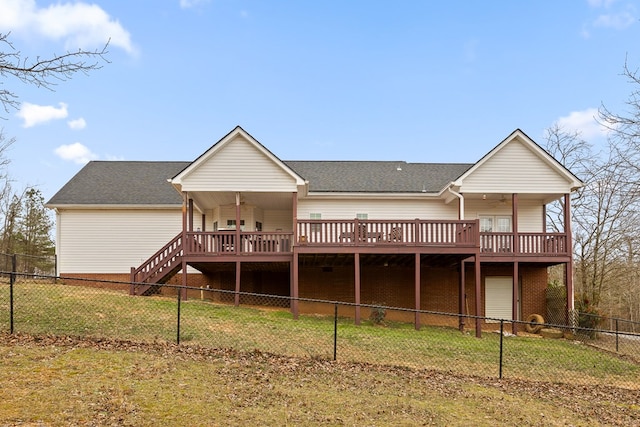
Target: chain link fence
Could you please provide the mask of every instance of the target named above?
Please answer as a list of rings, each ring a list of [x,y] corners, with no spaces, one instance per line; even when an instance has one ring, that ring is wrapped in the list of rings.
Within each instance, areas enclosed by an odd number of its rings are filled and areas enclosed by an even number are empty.
[[[422,311],[376,305],[357,305],[349,303],[230,291],[164,285],[162,294],[147,296],[131,296],[128,291],[130,283],[27,274],[0,272],[0,332],[116,339],[140,342],[174,342],[182,345],[232,349],[239,352],[257,352],[296,357],[396,366],[494,378],[516,378],[536,381],[610,385],[640,389],[640,334],[618,328],[589,328],[582,327],[573,319],[556,324],[535,324],[469,316],[462,318],[457,314]],[[475,327],[479,318],[482,329],[482,337],[477,339]],[[296,319],[292,314],[292,305],[300,311]],[[513,335],[514,325],[520,333]],[[356,324],[357,313],[361,320]]]
[[[36,275],[44,274],[42,275],[55,276],[56,274],[56,262],[57,258],[55,255],[43,256],[38,256],[22,254],[10,254],[0,253],[0,271],[8,272],[12,271]]]

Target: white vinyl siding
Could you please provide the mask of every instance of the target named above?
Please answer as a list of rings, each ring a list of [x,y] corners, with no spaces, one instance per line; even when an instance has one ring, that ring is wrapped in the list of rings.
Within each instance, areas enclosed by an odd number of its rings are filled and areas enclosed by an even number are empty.
[[[495,277],[487,276],[485,279],[485,316],[489,318],[498,319],[512,320],[513,314],[512,310],[513,288],[513,281],[512,277],[496,276]]]
[[[469,176],[465,178],[459,191],[463,193],[561,193],[570,193],[570,183],[548,164],[517,139],[498,151]]]
[[[293,192],[297,190],[295,179],[278,165],[260,151],[252,144],[240,136],[228,143],[187,176],[182,179],[182,191],[216,191]]]
[[[280,230],[284,232],[292,232],[293,228],[293,213],[289,210],[265,210],[264,213],[264,219],[263,230],[268,231]]]
[[[543,201],[522,199],[518,201],[518,232],[543,232]],[[483,216],[512,216],[512,209],[511,205],[494,205],[489,202],[481,200],[470,200],[465,202],[465,218],[470,219],[479,218]]]
[[[526,200],[520,200],[518,203],[518,232],[543,232],[543,205],[542,201]]]
[[[58,256],[58,270],[61,274],[68,273],[129,273],[131,267],[137,267],[179,233],[182,228],[182,217],[180,209],[170,210],[141,210],[64,210],[59,212],[57,252]]]
[[[347,200],[330,200],[322,199],[310,200],[299,200],[298,207],[298,218],[310,218],[310,214],[320,212],[323,219],[354,219],[357,212],[367,212],[369,220],[418,219],[454,220],[458,218],[457,204],[446,205],[441,199],[431,201],[421,200],[359,200],[355,199]]]

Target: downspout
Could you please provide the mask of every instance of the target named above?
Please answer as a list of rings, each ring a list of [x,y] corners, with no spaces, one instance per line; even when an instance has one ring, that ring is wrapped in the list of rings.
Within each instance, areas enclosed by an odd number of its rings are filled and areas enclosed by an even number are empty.
[[[54,257],[55,263],[55,273],[54,271],[55,276],[60,276],[59,267],[59,257],[61,253],[60,249],[61,247],[61,215],[58,208],[54,208],[56,218],[55,241],[55,253]]]
[[[459,200],[459,220],[464,220],[464,196],[461,194],[455,191],[451,188],[454,184],[452,181],[447,189],[452,195],[456,196]]]

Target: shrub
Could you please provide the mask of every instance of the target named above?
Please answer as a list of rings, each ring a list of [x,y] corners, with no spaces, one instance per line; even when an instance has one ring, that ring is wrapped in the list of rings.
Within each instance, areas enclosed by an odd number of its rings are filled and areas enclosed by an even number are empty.
[[[384,324],[384,320],[386,316],[386,309],[381,306],[371,307],[371,312],[369,318],[370,321],[374,324],[379,325]]]
[[[578,327],[588,329],[588,330],[580,332],[587,335],[592,339],[596,337],[596,333],[595,329],[599,326],[603,319],[603,318],[597,308],[592,304],[588,298],[584,297],[576,302],[577,320]]]

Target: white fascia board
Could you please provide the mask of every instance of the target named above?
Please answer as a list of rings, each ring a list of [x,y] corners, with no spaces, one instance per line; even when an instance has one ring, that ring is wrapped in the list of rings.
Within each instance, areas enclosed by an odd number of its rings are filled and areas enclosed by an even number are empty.
[[[86,210],[98,209],[105,210],[120,210],[124,209],[129,210],[170,210],[182,209],[182,204],[170,205],[143,205],[139,204],[135,205],[116,205],[94,204],[57,204],[55,205],[45,205],[46,208],[58,210],[67,210],[71,209]]]
[[[441,193],[367,193],[363,192],[347,193],[339,192],[341,193],[333,192],[309,192],[305,198],[306,199],[351,199],[355,198],[366,199],[382,199],[380,200],[389,199],[395,200],[402,199],[426,199],[439,198]]]
[[[298,199],[300,199],[308,196],[309,194],[309,182],[307,181],[303,181],[305,182],[301,185],[297,185],[297,195]]]

